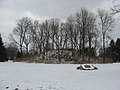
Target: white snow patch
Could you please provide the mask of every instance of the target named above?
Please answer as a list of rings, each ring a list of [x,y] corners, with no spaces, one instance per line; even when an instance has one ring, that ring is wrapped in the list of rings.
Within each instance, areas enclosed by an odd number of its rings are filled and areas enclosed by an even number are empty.
[[[15,88],[18,88],[18,90],[120,90],[120,79],[119,81],[120,76],[120,72],[119,67],[120,69],[120,64],[97,64],[94,66],[96,66],[100,69],[93,71],[86,71],[78,70],[75,68],[79,65],[73,64],[41,64],[29,63],[31,64],[25,63],[20,63],[16,62],[10,63],[6,62],[2,62],[1,64],[0,62],[0,90],[10,90],[15,90]],[[6,88],[6,87],[10,87],[7,89]]]

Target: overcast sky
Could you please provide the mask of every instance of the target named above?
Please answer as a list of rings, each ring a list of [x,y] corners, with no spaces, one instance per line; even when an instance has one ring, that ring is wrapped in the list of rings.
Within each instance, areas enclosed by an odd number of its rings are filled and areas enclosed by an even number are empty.
[[[77,11],[82,7],[85,7],[90,10],[94,12],[99,8],[104,9],[108,9],[112,6],[119,3],[119,0],[0,0],[0,33],[2,34],[3,40],[8,41],[8,37],[9,33],[12,33],[12,31],[15,26],[15,20],[18,20],[19,18],[26,17],[26,16],[32,18],[32,19],[36,19],[40,21],[41,22],[46,19],[53,18],[59,18],[63,20],[65,20],[67,16],[68,16],[75,13]],[[117,26],[117,30],[115,32],[111,33],[111,36],[115,39],[120,36],[120,31],[118,27],[120,24],[120,22]]]

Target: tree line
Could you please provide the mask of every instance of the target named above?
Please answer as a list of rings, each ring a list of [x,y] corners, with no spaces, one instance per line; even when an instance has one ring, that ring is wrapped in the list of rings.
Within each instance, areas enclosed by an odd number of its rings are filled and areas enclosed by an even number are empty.
[[[98,9],[98,15],[96,15],[90,11],[89,11],[85,8],[81,8],[81,10],[76,13],[75,14],[68,17],[65,23],[60,20],[61,19],[55,18],[48,20],[46,20],[40,24],[38,20],[33,21],[33,20],[27,17],[24,17],[16,21],[16,26],[13,31],[13,34],[10,35],[12,41],[19,45],[20,49],[20,53],[22,56],[23,52],[23,48],[27,49],[26,50],[26,54],[30,53],[29,52],[29,46],[31,46],[33,52],[37,52],[45,55],[48,50],[51,49],[57,49],[58,51],[58,59],[60,59],[60,49],[66,49],[70,48],[72,50],[78,50],[83,61],[84,60],[86,47],[87,48],[88,48],[87,52],[89,53],[89,60],[92,55],[91,54],[95,55],[100,41],[98,40],[101,35],[103,46],[103,51],[105,54],[105,45],[106,41],[105,41],[108,35],[109,31],[111,31],[113,28],[114,24],[114,20],[112,16],[107,11]],[[105,63],[105,56],[103,56],[103,59]]]
[[[19,47],[18,52],[17,52],[19,57],[23,57],[23,53],[27,55],[36,53],[41,54],[43,54],[43,59],[49,49],[50,50],[57,50],[58,52],[58,58],[60,62],[60,50],[63,49],[70,49],[72,52],[72,56],[74,56],[74,51],[75,49],[81,58],[83,62],[84,61],[86,56],[88,56],[88,61],[90,61],[90,58],[95,57],[98,55],[98,51],[101,46],[103,51],[102,59],[103,57],[103,62],[105,62],[106,48],[106,42],[109,38],[110,40],[109,32],[113,30],[114,26],[114,19],[113,17],[108,11],[104,10],[98,9],[97,14],[94,13],[90,11],[83,7],[81,9],[74,14],[69,16],[65,21],[63,21],[57,18],[53,18],[48,20],[46,20],[41,23],[40,24],[39,20],[34,20],[30,18],[26,17],[21,18],[17,20],[16,21],[16,25],[14,29],[12,34],[10,34],[10,40]]]

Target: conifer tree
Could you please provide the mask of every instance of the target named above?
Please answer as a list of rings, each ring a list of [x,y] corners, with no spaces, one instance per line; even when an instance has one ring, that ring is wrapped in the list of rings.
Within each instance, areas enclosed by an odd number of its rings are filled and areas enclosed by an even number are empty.
[[[6,58],[6,50],[4,46],[4,43],[3,43],[1,35],[0,36],[0,62],[4,62]]]
[[[117,61],[119,61],[120,63],[120,38],[117,38],[116,45],[116,49]]]
[[[112,58],[113,62],[116,62],[116,46],[114,40],[112,39],[110,43],[110,48],[109,46],[110,50],[110,57]]]

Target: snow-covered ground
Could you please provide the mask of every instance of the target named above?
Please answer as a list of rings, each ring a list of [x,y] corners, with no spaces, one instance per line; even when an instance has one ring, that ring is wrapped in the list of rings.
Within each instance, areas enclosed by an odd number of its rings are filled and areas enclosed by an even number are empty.
[[[16,90],[14,89],[18,88],[18,90],[120,90],[120,64],[97,64],[94,66],[98,67],[98,70],[88,71],[78,70],[75,68],[79,65],[73,64],[43,64],[27,63],[9,62],[2,62],[4,63],[0,63],[0,90]]]

